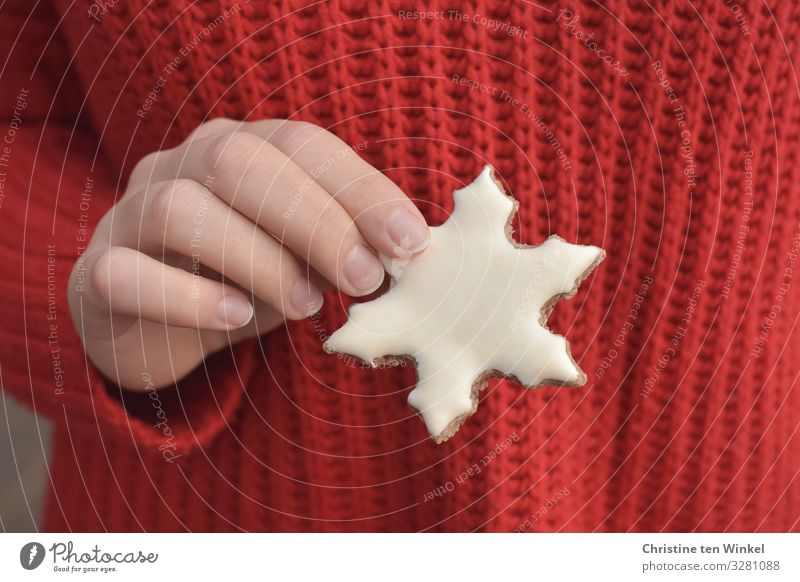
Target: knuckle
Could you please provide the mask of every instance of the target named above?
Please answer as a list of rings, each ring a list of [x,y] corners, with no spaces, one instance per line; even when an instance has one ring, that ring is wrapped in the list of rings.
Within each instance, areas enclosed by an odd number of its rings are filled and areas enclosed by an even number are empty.
[[[223,133],[228,134],[234,132],[237,128],[241,126],[243,122],[223,117],[218,117],[207,120],[196,127],[192,132],[187,135],[186,139],[182,142],[182,146],[187,146],[193,142]]]
[[[185,218],[187,212],[197,204],[202,194],[202,187],[194,181],[185,179],[178,179],[158,184],[148,194],[146,212],[149,223],[153,225],[165,228],[174,220],[181,220]]]
[[[94,288],[103,300],[108,301],[111,294],[112,282],[115,281],[124,283],[129,275],[129,270],[127,266],[127,254],[124,249],[117,247],[112,247],[102,252],[96,259],[91,271],[90,279]]]
[[[307,145],[320,135],[326,131],[323,128],[311,123],[303,121],[292,121],[286,120],[279,125],[270,136],[269,141],[274,144],[288,155],[295,153]]]
[[[152,169],[154,166],[158,158],[159,152],[157,151],[148,154],[141,158],[135,165],[132,171],[132,173],[142,174]]]
[[[217,133],[234,131],[241,123],[232,119],[223,117],[218,117],[216,118],[210,119],[201,124],[195,131],[194,134],[212,135]]]
[[[174,185],[174,181],[168,181],[157,184],[146,192],[146,210],[150,218],[154,218],[169,212],[169,206],[172,200]]]
[[[157,168],[160,157],[163,159],[164,152],[157,151],[146,155],[139,160],[133,168],[129,176],[127,189],[137,188],[144,184],[149,183],[157,173]]]
[[[210,138],[202,154],[202,163],[204,170],[208,175],[215,176],[228,172],[235,174],[241,174],[248,164],[252,164],[253,158],[263,149],[264,141],[252,134],[244,132],[232,132]]]

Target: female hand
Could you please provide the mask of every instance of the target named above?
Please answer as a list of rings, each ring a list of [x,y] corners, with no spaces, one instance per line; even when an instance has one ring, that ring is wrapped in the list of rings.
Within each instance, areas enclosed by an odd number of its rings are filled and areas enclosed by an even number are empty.
[[[394,183],[361,159],[348,145],[324,129],[308,123],[282,120],[251,122],[218,119],[202,124],[178,147],[149,154],[136,165],[121,200],[104,216],[71,275],[68,292],[72,316],[90,358],[104,375],[132,391],[172,384],[193,370],[206,356],[230,344],[272,330],[285,319],[303,319],[322,307],[322,290],[331,285],[352,296],[372,293],[383,281],[385,271],[375,253],[405,259],[427,247],[430,233],[419,211]]]

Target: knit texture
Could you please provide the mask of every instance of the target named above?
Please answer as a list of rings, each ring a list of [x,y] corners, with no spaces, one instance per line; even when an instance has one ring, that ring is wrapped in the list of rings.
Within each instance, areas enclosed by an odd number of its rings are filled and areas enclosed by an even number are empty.
[[[0,202],[0,315],[0,381],[4,389],[55,420],[57,428],[46,529],[82,531],[417,531],[775,531],[800,530],[800,420],[797,252],[800,245],[800,109],[797,75],[800,9],[794,2],[729,3],[717,1],[467,2],[427,6],[439,15],[413,16],[410,2],[203,1],[40,2],[35,10],[20,0],[0,8],[2,113],[14,120],[21,90],[27,88]],[[558,303],[549,327],[569,337],[572,353],[589,378],[586,387],[525,390],[511,381],[491,381],[478,408],[454,438],[437,447],[404,400],[416,381],[411,367],[372,370],[322,352],[323,339],[345,321],[348,298],[329,292],[320,316],[291,324],[213,357],[178,385],[151,396],[129,394],[104,381],[86,360],[68,312],[65,285],[81,246],[81,223],[90,230],[121,192],[132,167],[145,153],[178,145],[198,124],[220,115],[237,119],[286,118],[309,121],[333,131],[410,195],[431,225],[442,224],[452,208],[452,190],[470,182],[488,161],[521,205],[514,223],[518,243],[534,244],[555,233],[574,243],[602,246],[608,257],[571,301]]]

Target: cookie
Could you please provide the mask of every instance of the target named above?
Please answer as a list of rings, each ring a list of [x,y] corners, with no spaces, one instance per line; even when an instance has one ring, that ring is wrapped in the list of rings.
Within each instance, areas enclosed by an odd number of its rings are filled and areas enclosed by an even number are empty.
[[[475,181],[454,193],[455,208],[445,224],[431,228],[431,245],[417,257],[403,262],[383,260],[392,279],[390,290],[372,301],[350,306],[347,322],[324,343],[325,352],[350,355],[374,367],[412,360],[419,380],[407,400],[418,412],[435,442],[448,440],[478,407],[478,394],[492,377],[510,378],[528,388],[550,385],[581,386],[587,378],[572,358],[566,339],[549,331],[545,323],[557,300],[571,298],[584,278],[604,259],[605,252],[597,247],[570,244],[553,235],[537,246],[519,245],[513,240],[511,222],[519,204],[505,193],[495,178],[493,168],[487,165]]]

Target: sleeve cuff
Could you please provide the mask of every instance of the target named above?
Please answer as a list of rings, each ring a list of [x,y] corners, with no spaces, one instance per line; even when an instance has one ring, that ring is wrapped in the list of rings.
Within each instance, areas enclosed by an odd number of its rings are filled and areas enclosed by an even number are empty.
[[[171,461],[178,456],[187,454],[197,447],[208,447],[220,433],[228,429],[235,416],[243,397],[244,390],[243,379],[248,377],[253,361],[252,341],[248,341],[209,357],[188,376],[173,386],[156,390],[133,392],[121,388],[105,379],[89,364],[92,384],[91,403],[93,410],[92,419],[105,430],[128,434],[135,443],[145,448],[159,450],[166,460]]]

